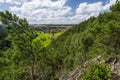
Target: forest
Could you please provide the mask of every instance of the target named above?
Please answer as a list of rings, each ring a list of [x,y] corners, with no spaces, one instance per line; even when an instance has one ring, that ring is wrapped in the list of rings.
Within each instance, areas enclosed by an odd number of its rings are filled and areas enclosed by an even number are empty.
[[[63,33],[59,33],[61,34],[56,38],[50,37],[53,35],[36,30],[33,28],[29,27],[29,24],[27,20],[19,18],[16,14],[12,14],[8,11],[2,12],[0,12],[0,21],[3,25],[3,29],[1,26],[0,29],[0,80],[59,80],[60,77],[64,74],[66,74],[73,70],[80,65],[84,64],[85,62],[86,61],[99,55],[100,55],[106,59],[110,57],[116,57],[120,58],[120,1],[117,1],[116,4],[111,6],[109,12],[100,13],[99,16],[95,17],[91,17],[87,20],[75,25]],[[93,66],[93,70],[97,68],[101,67],[106,69],[106,74],[103,74],[101,79],[100,76],[96,77],[94,78],[96,79],[90,78],[93,76],[92,75],[88,77],[87,75],[84,76],[82,80],[92,80],[107,80],[110,76],[111,74],[109,68],[104,67],[104,64],[100,64],[102,65]]]

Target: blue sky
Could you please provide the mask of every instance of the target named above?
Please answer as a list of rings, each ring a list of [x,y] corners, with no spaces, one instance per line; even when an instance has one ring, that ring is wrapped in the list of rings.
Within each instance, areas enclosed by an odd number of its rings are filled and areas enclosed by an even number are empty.
[[[98,16],[100,12],[107,11],[109,11],[109,7],[113,4],[115,4],[116,0],[0,0],[0,11],[3,11],[7,10],[14,14],[15,14],[22,18],[26,18],[29,22],[31,24],[76,24],[81,22],[87,19],[92,16]]]
[[[89,2],[87,3],[92,3],[102,1],[104,3],[107,1],[105,0],[68,0],[66,3],[66,5],[72,6],[73,9],[76,9],[79,5],[80,3]]]

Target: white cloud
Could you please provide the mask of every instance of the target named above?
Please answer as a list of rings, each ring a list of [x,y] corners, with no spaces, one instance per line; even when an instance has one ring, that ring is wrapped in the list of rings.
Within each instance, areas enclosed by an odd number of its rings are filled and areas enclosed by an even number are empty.
[[[74,16],[68,17],[68,18],[71,22],[78,23],[87,19],[92,16],[98,16],[101,11],[103,11],[103,9],[102,2],[93,3],[89,4],[87,2],[79,4],[79,7],[77,8]]]
[[[88,4],[87,2],[79,4],[79,6],[76,10],[76,14],[74,16],[70,17],[69,16],[70,20],[76,20],[77,24],[78,23],[87,19],[91,17],[91,16],[95,16],[95,17],[99,15],[99,13],[105,11],[109,10],[109,7],[114,4],[115,4],[116,0],[109,0],[103,7],[103,2],[100,2]]]
[[[45,24],[46,23],[50,24],[51,23],[67,23],[71,24],[74,23],[78,23],[87,19],[92,16],[98,16],[100,12],[106,11],[110,9],[108,8],[113,4],[115,4],[116,0],[107,0],[106,4],[104,5],[103,6],[103,2],[90,3],[84,2],[86,3],[80,3],[78,7],[75,11],[76,12],[72,12],[72,8],[69,6],[65,5],[67,1],[68,0],[59,0],[55,1],[49,0],[0,0],[0,3],[3,3],[16,4],[16,5],[9,7],[10,11],[13,13],[14,13],[23,18],[27,18],[30,23],[39,23],[37,24],[41,23]],[[16,6],[19,5],[21,6]]]
[[[4,3],[6,1],[4,0],[0,0],[0,3]]]
[[[8,3],[13,4],[20,5],[28,0],[0,0],[0,3]]]
[[[52,22],[54,23],[61,22],[61,20],[62,18],[62,21],[64,21],[63,19],[65,19],[65,16],[69,14],[71,10],[71,7],[65,5],[65,4],[67,0],[59,0],[55,2],[53,2],[50,0],[32,0],[31,2],[27,2],[23,3],[21,7],[13,6],[15,7],[10,7],[10,11],[12,11],[14,13],[20,13],[20,16],[23,17],[27,18],[31,23],[37,22],[41,23],[41,21],[44,23],[49,22],[47,23]]]
[[[76,10],[76,15],[72,18],[75,19],[76,19],[77,17],[78,21],[82,21],[87,19],[92,16],[98,16],[99,13],[103,10],[102,7],[102,2],[99,2],[90,4],[86,3],[81,3],[77,9]]]
[[[6,0],[6,3],[17,4],[15,5],[20,5],[26,1],[28,0]]]
[[[102,2],[97,2],[99,3],[94,3],[90,4],[86,3],[82,3],[78,6],[80,7],[76,9],[76,14],[89,14],[95,12],[93,13],[98,12],[99,12],[103,9],[101,8],[102,6]]]
[[[109,1],[104,7],[103,6],[104,10],[109,10],[109,7],[117,2],[115,1],[117,0],[109,0]],[[119,0],[119,1],[120,1],[120,0]]]

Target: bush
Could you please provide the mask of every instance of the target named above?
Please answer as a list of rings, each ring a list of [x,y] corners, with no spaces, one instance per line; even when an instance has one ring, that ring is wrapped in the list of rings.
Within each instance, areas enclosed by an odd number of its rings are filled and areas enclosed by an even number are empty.
[[[109,80],[107,79],[111,76],[110,65],[106,65],[103,63],[96,63],[92,65],[87,69],[89,70],[85,71],[82,77],[82,80]]]

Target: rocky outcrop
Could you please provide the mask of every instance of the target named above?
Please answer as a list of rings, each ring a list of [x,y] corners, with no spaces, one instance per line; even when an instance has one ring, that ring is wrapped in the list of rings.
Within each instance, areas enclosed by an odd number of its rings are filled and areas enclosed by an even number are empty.
[[[110,64],[112,64],[112,66],[111,70],[113,74],[110,79],[111,80],[120,80],[120,58],[114,58],[114,61]]]
[[[113,74],[112,75],[110,79],[108,80],[120,80],[120,58],[110,58],[106,60],[104,60],[101,56],[97,56],[99,57],[93,58],[85,62],[85,64],[79,67],[78,67],[74,70],[67,74],[66,74],[59,78],[59,80],[81,80],[82,75],[84,72],[92,63],[97,62],[102,63],[100,62],[105,62],[107,64],[111,64],[111,70]]]

